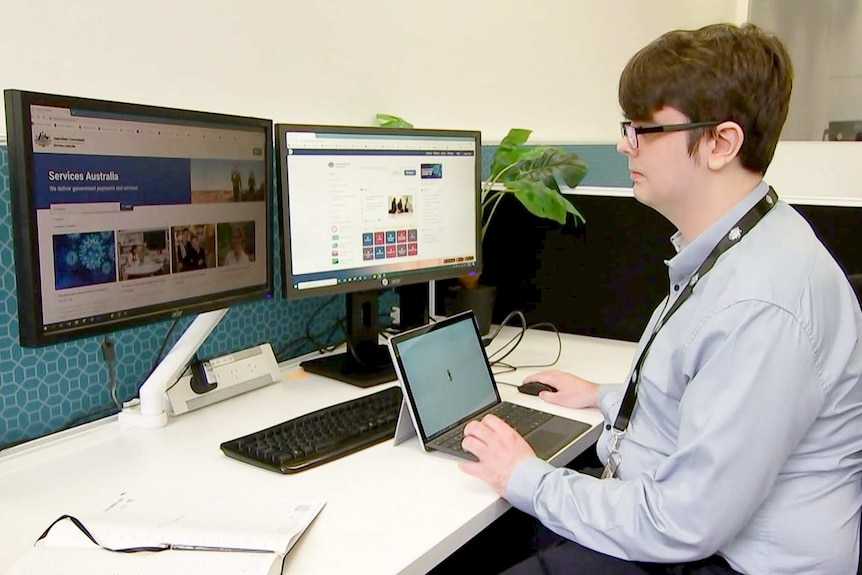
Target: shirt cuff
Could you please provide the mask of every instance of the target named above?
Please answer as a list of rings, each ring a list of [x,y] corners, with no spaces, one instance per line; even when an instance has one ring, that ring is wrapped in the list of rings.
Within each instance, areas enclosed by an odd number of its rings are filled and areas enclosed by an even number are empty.
[[[512,471],[506,487],[506,500],[513,506],[520,510],[533,516],[536,515],[533,503],[533,496],[539,483],[545,475],[556,469],[553,465],[536,457],[526,457],[519,462]]]

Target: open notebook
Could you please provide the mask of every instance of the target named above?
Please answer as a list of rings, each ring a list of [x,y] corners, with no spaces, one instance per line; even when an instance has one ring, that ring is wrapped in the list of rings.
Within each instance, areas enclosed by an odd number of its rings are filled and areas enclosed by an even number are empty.
[[[64,515],[52,524],[32,548],[16,561],[8,575],[104,575],[116,573],[142,575],[274,575],[283,573],[284,559],[324,506],[324,501],[284,499],[257,501],[228,494],[214,493],[196,500],[164,494],[141,498],[122,493],[99,509],[75,513],[77,518]],[[156,551],[125,552],[107,549],[160,549]]]
[[[516,426],[540,458],[548,459],[589,429],[589,424],[502,401],[481,338],[473,312],[469,311],[390,337],[388,344],[397,375],[403,389],[404,402],[396,429],[395,444],[417,433],[426,451],[440,451],[461,457],[475,459],[473,455],[460,449],[463,426],[470,421],[491,412],[501,414],[510,423],[527,419],[532,421],[523,428]]]

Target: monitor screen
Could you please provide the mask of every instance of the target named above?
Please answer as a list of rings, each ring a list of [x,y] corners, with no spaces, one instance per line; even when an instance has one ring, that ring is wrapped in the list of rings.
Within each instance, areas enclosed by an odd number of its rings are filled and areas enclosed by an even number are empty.
[[[270,219],[273,135],[272,120],[11,90],[4,91],[5,101],[21,346],[38,346],[155,320],[222,308],[239,301],[272,295]]]
[[[283,228],[284,286],[286,297],[348,293],[347,308],[347,365],[336,366],[341,371],[372,369],[375,355],[385,367],[381,378],[394,378],[387,350],[377,345],[376,291],[480,272],[480,179],[481,135],[478,131],[319,126],[276,124],[276,135]],[[374,350],[363,356],[363,347]]]

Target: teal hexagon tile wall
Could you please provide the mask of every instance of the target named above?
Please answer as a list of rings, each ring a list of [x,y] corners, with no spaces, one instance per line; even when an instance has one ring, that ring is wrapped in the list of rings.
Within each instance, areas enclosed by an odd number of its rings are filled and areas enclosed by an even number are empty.
[[[102,336],[90,337],[40,348],[22,348],[18,343],[17,301],[14,263],[7,148],[0,145],[0,449],[111,413],[115,409],[110,393],[110,373],[101,351]],[[275,247],[273,255],[276,290],[271,299],[245,303],[232,307],[201,348],[200,357],[212,357],[268,341],[276,352],[306,333],[307,324],[312,318],[311,333],[317,333],[344,315],[344,298],[327,299],[317,298],[286,301],[281,296],[281,262]],[[132,398],[155,362],[157,354],[170,329],[171,321],[164,321],[107,334],[117,351],[115,365],[118,397],[123,400]],[[291,346],[281,360],[311,351],[313,346],[303,342]],[[191,320],[181,318],[168,340],[166,349],[178,338]],[[273,223],[276,230],[273,245],[278,247],[277,216],[273,208]],[[342,334],[334,333],[332,339],[337,340]]]

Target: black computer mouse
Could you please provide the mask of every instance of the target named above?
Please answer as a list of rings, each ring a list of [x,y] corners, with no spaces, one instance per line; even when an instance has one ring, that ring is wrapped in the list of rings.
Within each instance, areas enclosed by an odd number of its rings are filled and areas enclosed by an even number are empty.
[[[533,395],[538,395],[542,391],[558,391],[554,387],[544,383],[540,382],[528,382],[522,384],[518,386],[518,390],[522,393]]]

